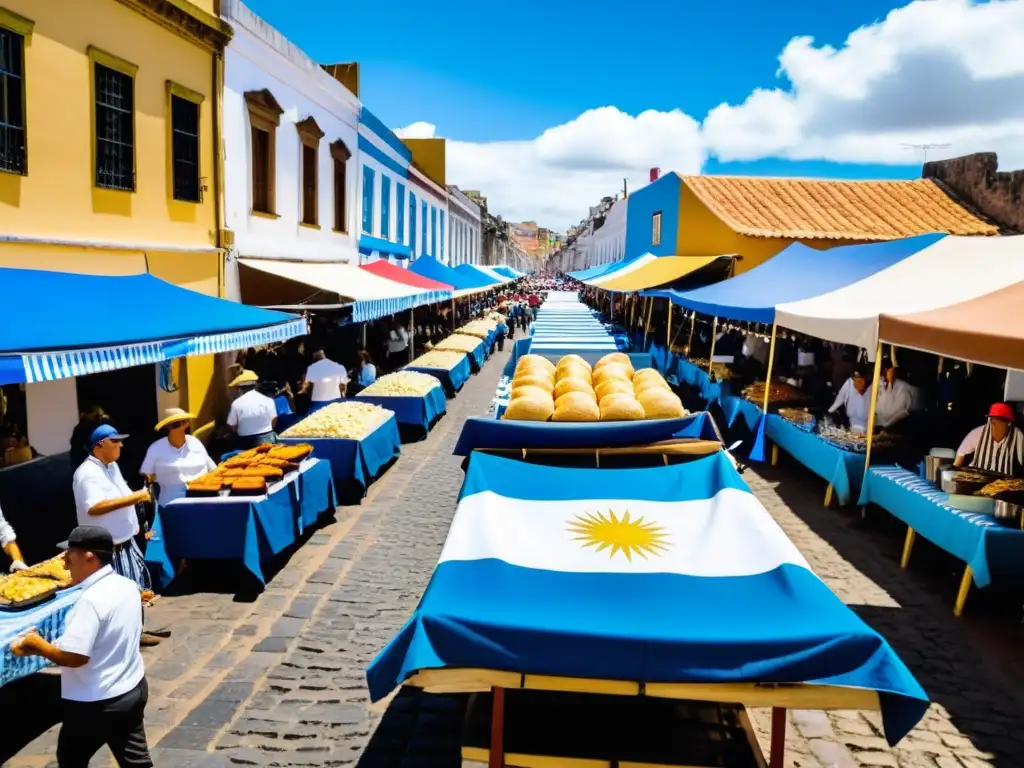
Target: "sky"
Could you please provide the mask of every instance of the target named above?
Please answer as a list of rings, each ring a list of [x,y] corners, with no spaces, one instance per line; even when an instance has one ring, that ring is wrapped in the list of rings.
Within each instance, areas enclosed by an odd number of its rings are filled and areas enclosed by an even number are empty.
[[[919,177],[925,152],[913,145],[931,144],[928,160],[994,150],[1004,171],[1024,166],[1024,0],[939,0],[889,1],[753,0],[530,0],[485,4],[461,0],[287,0],[246,0],[249,7],[320,63],[360,62],[360,100],[402,137],[444,136],[448,141],[448,183],[483,192],[492,211],[514,221],[533,220],[561,231],[578,222],[601,197],[645,185],[652,166],[667,172],[882,179]]]

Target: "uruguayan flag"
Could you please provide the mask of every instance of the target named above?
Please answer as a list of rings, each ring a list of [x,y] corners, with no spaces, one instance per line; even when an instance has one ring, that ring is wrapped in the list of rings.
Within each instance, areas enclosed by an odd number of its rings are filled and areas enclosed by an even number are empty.
[[[441,558],[414,616],[367,670],[371,697],[377,701],[421,669],[476,668],[531,674],[650,682],[799,683],[853,687],[880,691],[888,739],[895,744],[919,719],[927,707],[927,696],[883,638],[850,611],[820,580],[721,453],[686,464],[648,469],[610,470],[544,467],[474,452]]]

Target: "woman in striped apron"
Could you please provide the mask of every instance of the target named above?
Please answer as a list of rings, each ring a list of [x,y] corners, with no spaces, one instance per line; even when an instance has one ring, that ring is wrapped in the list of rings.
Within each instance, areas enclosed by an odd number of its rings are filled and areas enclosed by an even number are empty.
[[[1007,403],[995,403],[991,407],[985,424],[969,432],[959,447],[954,464],[1009,476],[1019,477],[1024,476],[1024,432],[1014,424],[1014,410]]]

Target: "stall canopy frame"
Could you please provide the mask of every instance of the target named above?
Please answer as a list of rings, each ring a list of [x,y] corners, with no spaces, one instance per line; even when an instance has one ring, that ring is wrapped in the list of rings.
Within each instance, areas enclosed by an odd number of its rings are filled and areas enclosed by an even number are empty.
[[[182,357],[220,353],[284,341],[309,332],[306,319],[295,315],[246,306],[179,287],[148,274],[129,276],[103,276],[0,268],[0,278],[7,292],[5,307],[12,317],[32,319],[0,325],[0,384],[42,382],[154,363]],[[42,302],[47,311],[38,312]]]

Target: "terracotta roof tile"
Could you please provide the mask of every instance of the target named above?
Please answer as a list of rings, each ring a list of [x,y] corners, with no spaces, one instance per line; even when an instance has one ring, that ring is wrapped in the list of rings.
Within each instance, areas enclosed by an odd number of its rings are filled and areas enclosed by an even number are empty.
[[[902,181],[836,181],[781,178],[711,176],[684,176],[683,181],[706,207],[737,233],[755,237],[779,237],[795,239],[825,239],[871,241],[888,240],[938,232],[955,235],[997,235],[999,228],[984,221],[949,196],[940,186],[930,179]]]

